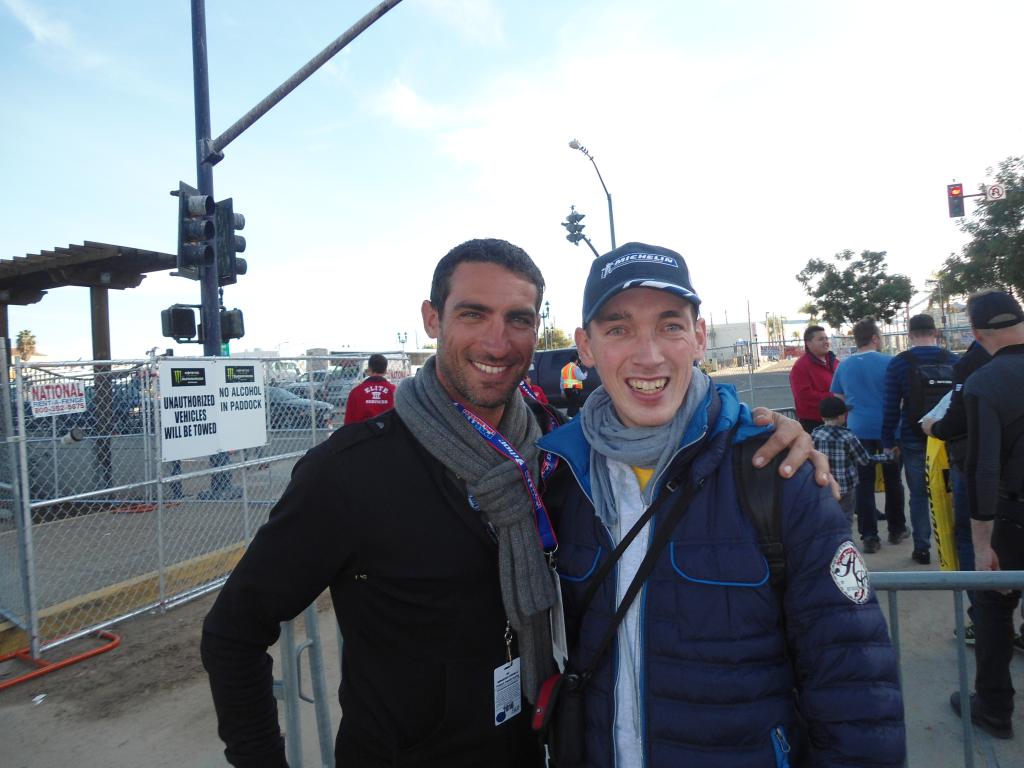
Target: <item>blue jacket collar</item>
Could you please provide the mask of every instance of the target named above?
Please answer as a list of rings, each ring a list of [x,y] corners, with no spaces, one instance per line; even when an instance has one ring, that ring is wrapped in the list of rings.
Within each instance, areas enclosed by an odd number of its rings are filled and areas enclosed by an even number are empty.
[[[733,443],[742,442],[754,435],[764,432],[768,429],[754,425],[748,406],[740,402],[734,386],[729,384],[716,384],[715,388],[718,394],[721,406],[715,424],[708,424],[711,395],[710,389],[687,428],[680,445],[680,450],[698,439],[707,431],[712,443],[710,450],[704,451],[695,461],[693,467],[695,476],[704,476],[718,464],[728,445],[722,435],[738,425]],[[591,489],[589,470],[590,464],[590,448],[583,434],[581,420],[578,418],[542,437],[538,443],[539,447],[555,454],[568,463],[582,490],[590,499]]]

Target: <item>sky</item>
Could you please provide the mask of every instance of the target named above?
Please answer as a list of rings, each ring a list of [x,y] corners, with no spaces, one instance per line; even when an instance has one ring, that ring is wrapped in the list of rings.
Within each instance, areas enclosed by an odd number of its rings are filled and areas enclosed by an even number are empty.
[[[941,0],[892,2],[600,0],[585,3],[556,0],[404,0],[229,146],[213,173],[216,199],[231,197],[246,219],[248,273],[225,290],[225,306],[244,310],[246,334],[231,350],[259,348],[297,355],[309,348],[388,350],[427,343],[419,315],[435,264],[450,248],[472,237],[501,237],[526,248],[545,274],[552,323],[570,332],[577,326],[591,251],[566,241],[560,223],[575,204],[598,251],[610,249],[607,202],[593,164],[567,144],[575,137],[591,152],[613,198],[616,240],[655,243],[683,253],[707,318],[718,324],[777,314],[796,319],[808,297],[794,277],[811,258],[827,259],[843,249],[887,251],[889,270],[908,275],[918,289],[967,238],[947,214],[944,186],[956,179],[975,192],[1002,159],[1024,153],[1024,108],[1016,63],[1024,4],[1015,0],[971,4]],[[176,249],[177,203],[168,190],[196,180],[189,1],[0,0],[0,178],[0,259],[90,240],[171,253]],[[254,0],[208,0],[206,8],[213,134],[219,134],[375,5],[371,0],[307,0],[294,4]],[[113,357],[140,358],[152,347],[199,355],[200,345],[176,345],[160,336],[160,310],[174,303],[199,303],[198,283],[152,272],[137,289],[110,292]],[[8,309],[11,335],[28,328],[51,361],[91,358],[88,288],[53,289],[38,304]]]

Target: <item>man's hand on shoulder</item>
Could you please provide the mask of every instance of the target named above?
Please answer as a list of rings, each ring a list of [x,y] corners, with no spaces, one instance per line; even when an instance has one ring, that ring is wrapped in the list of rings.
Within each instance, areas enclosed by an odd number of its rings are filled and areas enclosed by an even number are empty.
[[[814,449],[812,439],[797,421],[764,407],[759,407],[752,410],[754,423],[760,426],[774,426],[774,432],[753,458],[754,466],[762,467],[785,449],[789,450],[779,469],[780,476],[790,478],[805,461],[810,460],[814,468],[816,482],[823,487],[831,487],[834,498],[839,499],[839,488],[830,471],[827,457]]]

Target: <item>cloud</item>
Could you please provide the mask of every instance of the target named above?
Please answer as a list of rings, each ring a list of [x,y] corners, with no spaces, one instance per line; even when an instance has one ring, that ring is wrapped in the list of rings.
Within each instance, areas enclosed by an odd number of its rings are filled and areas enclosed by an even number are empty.
[[[379,112],[389,117],[397,123],[408,128],[418,130],[427,130],[437,128],[449,122],[451,118],[449,111],[426,101],[411,88],[400,80],[395,80],[387,89],[376,98],[376,107]]]
[[[434,15],[468,39],[478,43],[501,43],[504,39],[504,16],[495,3],[490,0],[423,0],[424,5]]]
[[[69,47],[73,41],[73,37],[70,27],[61,20],[53,18],[27,0],[0,0],[17,20],[28,30],[36,42],[43,44],[50,44],[65,48]]]

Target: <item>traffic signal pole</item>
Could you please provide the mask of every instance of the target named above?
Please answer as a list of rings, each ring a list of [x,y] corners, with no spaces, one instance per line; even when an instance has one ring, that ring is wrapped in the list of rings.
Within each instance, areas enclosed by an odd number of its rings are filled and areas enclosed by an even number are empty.
[[[191,0],[192,39],[194,86],[197,185],[200,195],[214,196],[213,175],[213,164],[207,161],[207,149],[211,136],[211,124],[205,10],[205,0]],[[219,356],[221,352],[221,337],[217,264],[214,260],[200,265],[200,315],[203,333],[203,351],[205,356]]]
[[[197,180],[198,193],[213,198],[214,193],[212,168],[223,158],[223,149],[306,79],[402,0],[382,0],[353,26],[324,49],[217,138],[212,140],[205,12],[205,0],[191,0]],[[201,317],[204,355],[218,357],[221,353],[221,327],[219,287],[221,280],[218,267],[218,257],[199,266],[201,293]],[[221,243],[224,237],[233,236],[233,232],[222,232]],[[238,274],[244,274],[244,267],[239,267]],[[244,251],[244,242],[237,250]],[[243,228],[237,225],[233,229]]]

